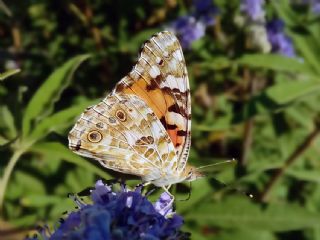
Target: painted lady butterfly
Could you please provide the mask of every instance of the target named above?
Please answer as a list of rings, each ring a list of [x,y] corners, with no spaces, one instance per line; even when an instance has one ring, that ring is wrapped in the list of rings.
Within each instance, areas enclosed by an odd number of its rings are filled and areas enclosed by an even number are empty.
[[[168,190],[171,185],[185,180],[192,181],[203,175],[187,163],[191,141],[191,102],[188,75],[182,50],[179,42],[173,33],[165,31],[155,35],[142,46],[140,57],[130,73],[121,80],[110,94],[98,104],[86,109],[69,134],[69,146],[76,154],[96,159],[106,168],[121,172],[140,176],[144,183],[150,183]]]

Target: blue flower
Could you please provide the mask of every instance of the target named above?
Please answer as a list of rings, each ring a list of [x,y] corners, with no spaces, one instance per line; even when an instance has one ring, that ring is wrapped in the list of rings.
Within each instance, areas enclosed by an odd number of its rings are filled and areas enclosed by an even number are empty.
[[[316,14],[320,14],[320,0],[304,0],[305,3],[310,5],[311,11]]]
[[[196,20],[195,17],[191,16],[184,16],[179,18],[170,25],[170,30],[174,32],[177,36],[179,39],[182,46],[182,48],[189,48],[192,42],[199,39],[204,36],[205,32],[205,25],[201,22]]]
[[[197,19],[202,22],[205,26],[210,26],[214,24],[215,23],[214,18],[215,16],[218,12],[218,10],[211,0],[194,0],[193,2],[195,9],[194,15],[196,19]]]
[[[312,6],[312,11],[316,14],[320,14],[320,1],[312,1],[314,2]]]
[[[188,15],[182,16],[178,18],[169,25],[168,29],[176,34],[180,41],[183,48],[190,48],[192,42],[199,39],[205,35],[206,27],[213,25],[215,23],[214,18],[218,11],[218,10],[215,6],[211,0],[194,0],[193,2],[194,6],[194,10]]]
[[[301,1],[295,0],[297,1],[293,1],[293,3],[302,4],[306,4],[310,6],[312,12],[318,15],[319,13],[320,15],[320,0],[299,0]]]
[[[247,14],[250,19],[250,20],[255,21],[262,19],[264,17],[265,13],[263,8],[264,0],[242,0],[240,7],[240,10],[245,13]]]
[[[276,19],[267,23],[267,31],[268,39],[272,46],[272,52],[278,53],[289,57],[295,57],[295,51],[291,40],[284,32],[284,23],[282,20]]]
[[[173,212],[172,207],[170,207],[170,202],[171,204],[172,199],[168,193],[167,192],[163,192],[160,197],[156,203],[155,202],[154,206],[157,212],[164,216],[169,216],[174,213]]]
[[[74,199],[80,210],[71,213],[63,220],[58,228],[49,236],[44,236],[45,239],[55,240],[58,239],[73,239],[77,240],[88,239],[98,240],[107,239],[143,239],[147,240],[166,239],[188,239],[189,235],[180,231],[183,221],[182,217],[174,213],[172,209],[172,198],[166,193],[161,194],[160,199],[153,205],[146,197],[141,194],[141,186],[132,191],[122,185],[120,190],[116,191],[112,191],[112,187],[104,184],[100,179],[95,185],[95,189],[91,191],[92,204],[86,204],[76,197]]]

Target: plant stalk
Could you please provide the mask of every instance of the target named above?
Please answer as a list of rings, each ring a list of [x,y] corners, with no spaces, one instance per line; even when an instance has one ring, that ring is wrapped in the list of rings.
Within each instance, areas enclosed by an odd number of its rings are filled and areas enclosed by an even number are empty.
[[[0,180],[0,214],[2,213],[3,207],[3,203],[7,186],[8,184],[9,179],[14,168],[21,155],[24,153],[24,150],[18,150],[16,151],[15,151],[9,161],[9,162],[4,171],[4,175],[3,176]]]
[[[266,185],[265,189],[264,190],[260,196],[260,201],[265,202],[267,201],[270,193],[272,189],[278,182],[285,172],[287,168],[293,164],[310,146],[314,141],[319,134],[320,130],[319,126],[317,126],[316,129],[307,136],[302,144],[298,146],[295,150],[288,158],[285,163],[283,167],[276,170],[276,171],[270,180]]]

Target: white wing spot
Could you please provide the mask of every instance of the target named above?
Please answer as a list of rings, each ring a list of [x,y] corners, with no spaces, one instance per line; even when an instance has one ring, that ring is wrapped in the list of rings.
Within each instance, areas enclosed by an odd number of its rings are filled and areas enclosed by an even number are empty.
[[[154,65],[150,68],[149,73],[152,78],[156,78],[159,74],[160,76],[160,71],[158,67]]]
[[[182,55],[180,50],[175,50],[177,51],[173,52],[173,56],[180,61],[184,60],[183,59]]]
[[[168,75],[165,82],[163,83],[166,84],[169,88],[173,89],[176,88],[180,90],[180,89],[177,83],[177,79],[172,75]]]
[[[156,57],[156,60],[157,64],[161,64],[160,63],[162,59],[160,57]]]

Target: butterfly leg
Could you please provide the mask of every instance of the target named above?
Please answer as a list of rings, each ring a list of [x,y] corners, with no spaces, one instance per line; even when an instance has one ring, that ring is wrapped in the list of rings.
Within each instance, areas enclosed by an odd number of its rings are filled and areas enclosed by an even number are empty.
[[[153,182],[150,181],[148,182],[144,182],[138,185],[140,185],[144,187],[149,185]]]
[[[153,183],[150,181],[148,182],[144,182],[137,185],[136,186],[135,188],[138,189],[136,188],[141,188],[141,192],[144,187],[149,185]],[[157,188],[158,187],[154,187],[145,194],[146,197],[152,194]]]
[[[145,187],[146,186],[150,185],[152,182],[151,181],[149,182],[143,182],[137,185],[136,184],[136,188],[141,188],[141,189]]]

